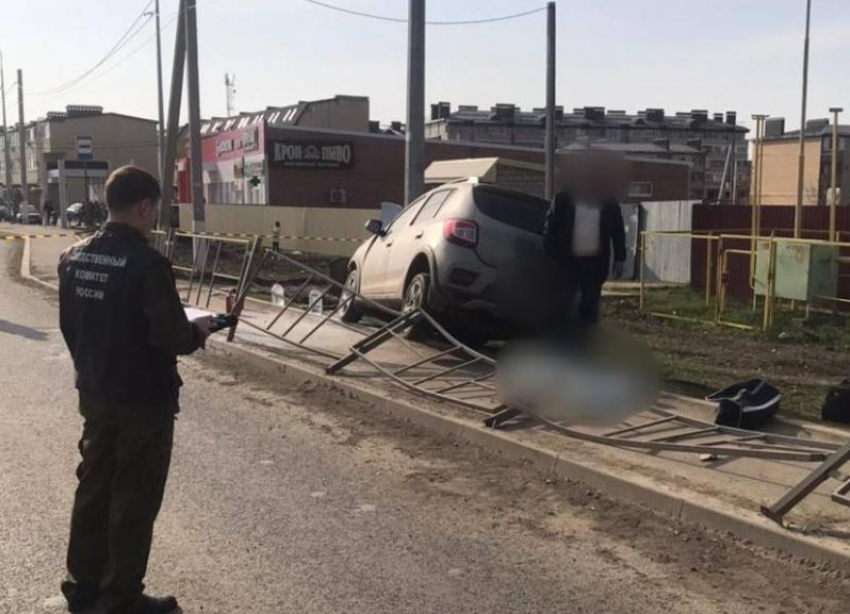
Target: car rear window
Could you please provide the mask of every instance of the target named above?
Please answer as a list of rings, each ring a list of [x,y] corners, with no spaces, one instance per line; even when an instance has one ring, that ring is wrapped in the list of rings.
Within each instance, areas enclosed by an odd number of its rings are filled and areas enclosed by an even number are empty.
[[[476,186],[474,190],[474,200],[477,208],[484,214],[499,221],[530,232],[542,234],[545,217],[549,204],[546,200],[534,196],[502,189],[492,186]]]

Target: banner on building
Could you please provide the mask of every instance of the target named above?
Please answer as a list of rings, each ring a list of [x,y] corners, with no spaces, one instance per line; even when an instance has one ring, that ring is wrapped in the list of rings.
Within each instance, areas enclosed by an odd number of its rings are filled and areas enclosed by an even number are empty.
[[[354,162],[354,144],[350,142],[322,142],[290,141],[273,141],[270,145],[268,159],[270,166],[280,168],[305,169],[326,169],[343,170],[352,169]]]

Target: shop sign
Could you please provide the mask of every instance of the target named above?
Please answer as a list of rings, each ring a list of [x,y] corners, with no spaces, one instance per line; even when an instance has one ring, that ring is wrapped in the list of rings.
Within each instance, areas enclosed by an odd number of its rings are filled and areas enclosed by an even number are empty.
[[[243,149],[247,152],[254,151],[259,148],[258,135],[258,131],[256,127],[244,133],[242,143]]]
[[[257,128],[252,128],[238,136],[231,138],[222,138],[216,141],[216,156],[221,157],[227,154],[241,151],[245,152],[249,152],[257,150],[259,146]]]
[[[273,141],[270,146],[269,161],[272,166],[296,169],[337,169],[346,170],[353,168],[354,158],[354,144],[349,142],[315,142],[293,141]]]
[[[236,151],[241,148],[241,140],[228,138],[226,139],[221,139],[216,142],[216,155],[220,157],[224,154]]]

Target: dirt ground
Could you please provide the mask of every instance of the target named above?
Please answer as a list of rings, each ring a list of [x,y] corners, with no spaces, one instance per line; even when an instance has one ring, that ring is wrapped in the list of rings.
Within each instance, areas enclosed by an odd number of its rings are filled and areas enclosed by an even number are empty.
[[[635,570],[646,584],[676,588],[683,595],[698,594],[708,603],[731,603],[744,601],[753,613],[783,614],[844,612],[850,599],[850,582],[846,575],[826,567],[807,564],[767,552],[728,535],[670,519],[645,508],[628,505],[606,496],[578,482],[547,479],[520,464],[508,462],[485,451],[440,438],[381,412],[335,387],[312,383],[290,385],[249,368],[233,374],[230,384],[249,391],[258,399],[287,398],[290,403],[316,408],[304,419],[324,430],[343,446],[359,449],[378,474],[392,480],[386,450],[405,459],[405,489],[424,506],[432,504],[459,506],[484,526],[504,532],[529,531],[553,543],[567,543],[578,551],[587,546],[613,563]],[[202,359],[209,367],[233,370],[227,359],[208,352]]]
[[[782,393],[781,412],[787,415],[818,419],[827,389],[850,376],[850,350],[845,343],[826,341],[818,335],[816,326],[808,333],[785,333],[781,330],[771,335],[709,325],[677,322],[638,314],[637,297],[606,297],[604,307],[605,319],[634,335],[648,345],[656,354],[664,367],[670,386],[680,392],[700,396],[742,380],[759,377],[776,386]]]

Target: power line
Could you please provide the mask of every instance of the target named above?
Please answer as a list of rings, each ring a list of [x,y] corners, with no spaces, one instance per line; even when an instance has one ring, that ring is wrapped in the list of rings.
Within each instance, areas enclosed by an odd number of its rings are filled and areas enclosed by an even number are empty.
[[[118,40],[95,65],[71,80],[58,86],[41,91],[31,92],[28,94],[38,96],[55,94],[67,91],[82,81],[94,72],[104,64],[136,37],[151,20],[152,14],[147,13],[154,0],[149,0],[145,6],[129,27]],[[148,18],[139,25],[139,22],[146,17]]]
[[[155,32],[147,38],[143,40],[141,44],[135,47],[117,61],[103,70],[98,74],[86,81],[85,85],[95,82],[99,80],[130,59],[151,43],[156,36]],[[46,96],[52,98],[63,95],[78,89],[85,84],[79,83],[59,92]],[[179,11],[177,11],[161,25],[161,31],[168,29],[177,19]]]
[[[476,25],[509,20],[525,17],[536,13],[545,11],[547,7],[543,6],[538,8],[512,14],[487,18],[464,20],[449,20],[427,21],[426,24],[437,26],[447,26]],[[370,13],[342,7],[319,0],[301,0],[307,3],[331,10],[355,16],[396,23],[407,23],[409,19]]]

